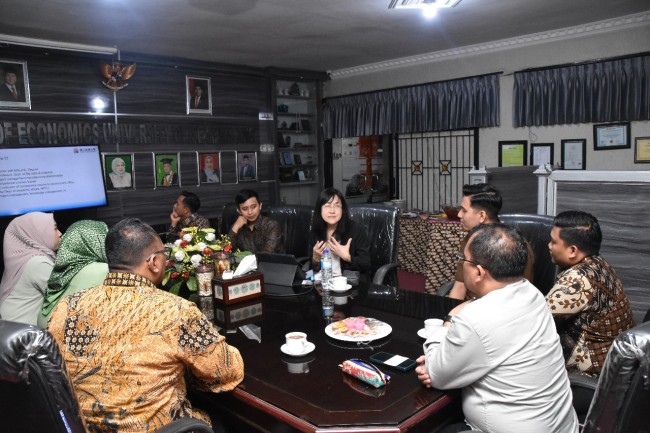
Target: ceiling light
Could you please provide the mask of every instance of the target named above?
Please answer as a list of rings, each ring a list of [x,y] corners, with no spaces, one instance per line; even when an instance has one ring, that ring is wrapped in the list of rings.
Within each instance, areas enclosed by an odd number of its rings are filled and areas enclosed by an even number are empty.
[[[420,9],[435,8],[436,10],[442,8],[450,8],[455,6],[462,0],[391,0],[388,9]]]

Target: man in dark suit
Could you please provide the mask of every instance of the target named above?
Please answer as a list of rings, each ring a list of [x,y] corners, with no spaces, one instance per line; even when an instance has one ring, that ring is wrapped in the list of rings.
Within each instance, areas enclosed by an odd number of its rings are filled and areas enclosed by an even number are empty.
[[[255,172],[255,168],[249,163],[249,156],[245,154],[242,158],[242,164],[240,170],[240,177],[239,175],[240,180],[245,179],[254,179],[256,176]]]
[[[7,66],[3,68],[3,82],[0,86],[0,100],[4,101],[19,102],[25,102],[25,95],[21,85],[16,84],[18,76],[14,68]]]
[[[194,88],[194,95],[190,101],[190,109],[194,109],[209,110],[209,105],[208,96],[203,96],[203,89],[202,84],[196,84]]]

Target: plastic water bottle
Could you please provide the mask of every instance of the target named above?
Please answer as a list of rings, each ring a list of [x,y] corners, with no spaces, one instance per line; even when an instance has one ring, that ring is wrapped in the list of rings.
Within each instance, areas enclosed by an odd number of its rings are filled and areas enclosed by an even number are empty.
[[[334,309],[333,298],[331,290],[332,266],[332,260],[329,249],[325,249],[322,254],[320,263],[321,273],[322,299],[322,309],[324,317],[332,317]]]

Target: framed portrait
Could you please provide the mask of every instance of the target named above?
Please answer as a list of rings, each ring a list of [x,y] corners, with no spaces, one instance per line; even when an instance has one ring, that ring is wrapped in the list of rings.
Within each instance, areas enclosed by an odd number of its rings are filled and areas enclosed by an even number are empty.
[[[650,163],[650,137],[636,137],[635,140],[635,154],[634,163]]]
[[[301,165],[302,163],[301,156],[298,154],[294,154],[293,159],[294,157],[294,163],[297,165]]]
[[[180,186],[179,165],[179,154],[153,154],[154,165],[155,169],[154,172],[156,188],[160,187],[164,188],[165,187]]]
[[[239,153],[239,151],[237,155],[238,167],[238,179],[240,182],[249,181],[253,181],[257,180],[257,152],[251,152]]]
[[[287,151],[283,151],[282,153],[281,151],[281,156],[282,160],[281,161],[282,165],[287,166],[289,166],[293,165],[293,161],[291,153]]]
[[[17,61],[0,59],[0,108],[31,109],[31,103],[27,67],[26,61]]]
[[[527,140],[522,140],[520,141],[499,141],[498,166],[502,167],[526,166],[527,146]]]
[[[187,114],[212,114],[211,78],[205,77],[186,76],[186,94]]]
[[[623,123],[615,123],[595,125],[593,127],[594,143],[594,150],[600,150],[623,149],[631,147],[630,136],[630,125],[627,121]]]
[[[219,153],[199,153],[199,178],[200,184],[208,183],[220,183],[221,178]]]
[[[111,153],[102,153],[103,161],[106,191],[135,190],[134,156],[133,154]]]
[[[561,140],[561,165],[563,170],[586,170],[586,139],[576,139],[572,140]]]
[[[553,165],[554,157],[554,143],[531,143],[530,161],[530,165],[537,166],[546,164]]]

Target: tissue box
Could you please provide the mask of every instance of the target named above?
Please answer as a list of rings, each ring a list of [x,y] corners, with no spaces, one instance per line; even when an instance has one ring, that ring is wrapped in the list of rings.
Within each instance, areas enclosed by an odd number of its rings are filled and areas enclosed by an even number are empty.
[[[220,326],[227,329],[231,329],[258,321],[263,313],[262,299],[253,300],[253,301],[238,303],[234,305],[217,305],[214,310],[214,315],[215,323]]]
[[[222,303],[227,305],[235,303],[247,301],[264,296],[264,284],[263,275],[259,272],[255,272],[226,280],[222,279],[221,275],[213,277],[212,283],[215,302]]]

